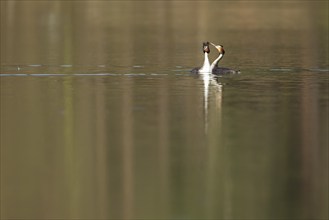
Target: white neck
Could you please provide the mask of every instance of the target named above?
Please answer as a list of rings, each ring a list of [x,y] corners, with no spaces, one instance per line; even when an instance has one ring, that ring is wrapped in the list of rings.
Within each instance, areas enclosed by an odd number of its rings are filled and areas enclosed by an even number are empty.
[[[211,73],[211,69],[212,70],[210,66],[209,58],[208,57],[208,53],[203,53],[205,54],[203,66],[199,69],[200,74],[201,73]]]
[[[221,52],[218,57],[214,60],[210,67],[211,72],[213,70],[215,66],[217,66],[219,61],[223,58],[223,54]]]

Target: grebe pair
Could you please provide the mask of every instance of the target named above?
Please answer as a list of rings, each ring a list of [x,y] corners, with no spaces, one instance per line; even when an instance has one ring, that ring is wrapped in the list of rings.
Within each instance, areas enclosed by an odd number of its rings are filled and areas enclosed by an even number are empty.
[[[204,62],[202,67],[200,68],[198,68],[198,67],[191,70],[192,73],[196,73],[203,74],[211,73],[215,75],[232,74],[239,73],[239,71],[238,71],[223,67],[218,67],[218,64],[219,62],[223,57],[225,53],[225,51],[222,45],[216,45],[210,42],[211,46],[212,45],[218,50],[219,54],[217,58],[210,64],[208,56],[209,52],[210,54],[209,42],[203,42]]]

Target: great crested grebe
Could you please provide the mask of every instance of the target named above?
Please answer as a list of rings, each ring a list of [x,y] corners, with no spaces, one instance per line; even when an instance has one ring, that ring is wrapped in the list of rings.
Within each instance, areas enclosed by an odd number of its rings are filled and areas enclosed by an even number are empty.
[[[197,74],[211,74],[211,73],[215,75],[232,74],[236,74],[241,72],[240,71],[218,66],[219,61],[222,59],[225,53],[225,51],[222,45],[216,45],[212,43],[207,42],[203,42],[204,62],[202,67],[201,68],[199,67],[192,69],[191,72]],[[210,64],[209,60],[208,55],[210,52],[209,44],[211,44],[217,49],[219,53],[218,57],[214,60],[212,64]]]
[[[206,73],[210,73],[211,71],[210,67],[211,67],[208,56],[209,52],[210,54],[209,42],[203,42],[203,46],[204,60],[203,66],[201,68],[199,67],[194,68],[190,71],[193,73],[198,73],[202,74]]]
[[[225,51],[222,45],[216,45],[212,43],[209,43],[212,45],[218,50],[219,54],[219,55],[214,61],[211,65],[210,69],[211,69],[212,74],[216,75],[231,74],[236,74],[241,72],[238,69],[237,71],[235,70],[223,67],[219,67],[218,64],[219,62],[223,57],[225,53]]]

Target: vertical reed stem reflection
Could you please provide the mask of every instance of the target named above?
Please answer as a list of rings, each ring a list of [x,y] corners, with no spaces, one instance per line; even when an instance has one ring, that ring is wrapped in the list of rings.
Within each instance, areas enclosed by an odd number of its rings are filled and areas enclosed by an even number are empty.
[[[170,114],[169,109],[168,84],[166,80],[166,83],[161,83],[159,89],[159,97],[160,95],[159,104],[159,134],[158,143],[159,147],[158,150],[159,166],[159,170],[160,176],[159,181],[160,199],[159,207],[155,207],[160,211],[159,215],[164,217],[168,210],[168,204],[170,192],[168,186],[169,188],[169,156],[169,149],[170,143],[169,124]]]
[[[122,129],[123,147],[123,215],[124,219],[130,219],[133,217],[133,213],[134,205],[133,207],[134,193],[134,178],[133,174],[134,174],[133,166],[134,160],[133,137],[133,122],[132,111],[133,107],[132,90],[132,79],[130,78],[125,79],[123,96],[122,113]]]
[[[109,212],[108,209],[109,205],[108,196],[109,187],[110,188],[107,176],[108,171],[107,162],[108,157],[106,153],[107,152],[106,145],[107,147],[106,136],[106,120],[105,102],[106,104],[104,92],[105,88],[104,83],[102,83],[102,79],[99,79],[100,83],[97,83],[96,92],[96,126],[97,132],[95,133],[96,137],[96,147],[95,152],[96,150],[97,176],[97,192],[98,202],[97,206],[98,208],[99,218],[107,218]]]
[[[66,189],[68,194],[70,194],[69,198],[68,207],[68,212],[70,217],[74,217],[76,212],[76,208],[77,187],[75,184],[76,175],[75,177],[76,170],[75,167],[75,162],[74,157],[75,159],[74,138],[74,109],[73,105],[72,82],[72,78],[65,78],[64,85],[63,89],[64,89],[64,143],[64,160],[66,169],[65,170],[64,180],[67,180]]]

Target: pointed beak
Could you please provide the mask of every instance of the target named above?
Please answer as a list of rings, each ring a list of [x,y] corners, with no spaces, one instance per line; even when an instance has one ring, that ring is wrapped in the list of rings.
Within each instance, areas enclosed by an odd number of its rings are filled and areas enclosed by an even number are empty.
[[[211,42],[209,43],[215,47],[218,47],[216,45]]]
[[[225,51],[222,45],[216,45],[210,42],[210,44],[214,46],[219,52],[220,53],[224,54],[225,52]]]

